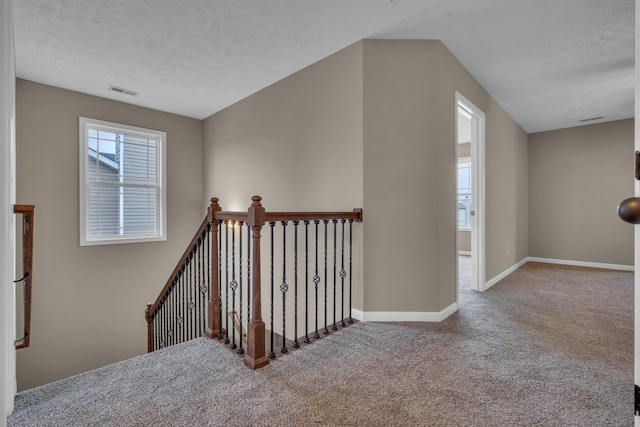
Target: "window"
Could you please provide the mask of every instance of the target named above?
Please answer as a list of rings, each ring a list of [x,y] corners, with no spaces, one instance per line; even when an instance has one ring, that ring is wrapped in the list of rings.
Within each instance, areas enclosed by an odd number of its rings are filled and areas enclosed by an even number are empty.
[[[458,229],[471,228],[472,189],[471,186],[471,158],[458,158],[458,186],[457,190],[458,224]]]
[[[166,221],[165,148],[166,136],[165,132],[140,128],[81,117],[79,125],[80,165],[80,246],[166,240]]]

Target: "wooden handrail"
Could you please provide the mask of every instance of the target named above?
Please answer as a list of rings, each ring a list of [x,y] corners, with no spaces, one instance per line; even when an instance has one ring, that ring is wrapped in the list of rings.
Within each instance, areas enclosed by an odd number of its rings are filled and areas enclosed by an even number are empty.
[[[145,315],[148,327],[148,338],[147,342],[148,346],[148,352],[153,351],[153,318],[164,297],[168,294],[174,281],[182,270],[189,256],[197,245],[203,234],[209,225],[209,221],[210,215],[207,215],[194,235],[179,261],[169,277],[169,278],[156,299],[154,303],[147,304]]]
[[[350,212],[266,212],[265,220],[266,222],[275,221],[288,221],[297,220],[301,221],[308,220],[326,220],[340,219],[353,220],[356,222],[362,222],[362,208],[357,208]]]
[[[162,300],[170,288],[174,279],[177,277],[187,259],[201,237],[209,223],[207,216],[205,218],[192,239],[170,276],[154,303],[149,306],[150,307],[149,311],[151,314],[156,311]],[[147,315],[147,321],[150,317],[150,314]]]
[[[32,280],[33,276],[32,271],[33,254],[34,224],[34,219],[35,205],[14,205],[14,214],[23,214],[22,243],[23,278],[15,282],[23,281],[23,337],[15,341],[15,348],[18,349],[29,347],[30,343],[31,310],[32,294]]]

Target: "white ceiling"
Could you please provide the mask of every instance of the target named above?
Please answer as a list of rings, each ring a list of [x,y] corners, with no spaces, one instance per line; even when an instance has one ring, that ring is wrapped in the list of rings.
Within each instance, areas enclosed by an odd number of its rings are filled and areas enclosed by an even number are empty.
[[[634,117],[634,0],[229,0],[186,0],[164,1],[142,0],[15,0],[16,73],[21,78],[182,115],[202,119],[267,86],[363,38],[439,39],[528,133],[580,125],[579,120],[601,116],[605,118],[590,123]],[[134,97],[109,91],[111,85],[140,92]]]

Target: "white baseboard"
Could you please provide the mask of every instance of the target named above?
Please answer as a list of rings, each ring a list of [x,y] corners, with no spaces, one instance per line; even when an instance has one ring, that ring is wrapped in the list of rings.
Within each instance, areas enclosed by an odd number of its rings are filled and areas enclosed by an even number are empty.
[[[485,291],[518,269],[527,262],[529,261],[529,258],[524,258],[524,259],[515,264],[486,282],[482,290]]]
[[[352,309],[352,316],[356,319],[361,321],[382,322],[441,322],[458,310],[457,303],[453,303],[442,311],[438,312],[381,312],[363,311],[355,309]]]
[[[526,261],[545,263],[565,265],[595,268],[616,270],[627,271],[634,271],[634,265],[607,264],[609,263],[584,262],[582,261],[566,260],[556,259],[535,257],[528,257]]]

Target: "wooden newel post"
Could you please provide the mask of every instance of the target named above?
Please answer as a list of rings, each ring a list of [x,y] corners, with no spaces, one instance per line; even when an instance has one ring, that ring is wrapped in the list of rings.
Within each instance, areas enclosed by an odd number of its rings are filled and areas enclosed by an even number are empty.
[[[148,345],[148,350],[147,350],[149,353],[153,351],[153,320],[152,320],[150,311],[153,304],[151,303],[146,304],[145,316],[147,323],[147,327],[148,337],[147,341]]]
[[[218,222],[215,216],[215,212],[222,210],[218,203],[219,199],[214,196],[208,209],[208,220],[211,227],[211,253],[210,274],[211,278],[210,283],[210,298],[208,304],[208,318],[205,330],[205,335],[210,338],[216,338],[221,334],[220,315],[220,303],[218,270],[219,260],[218,235]]]
[[[247,352],[244,358],[245,365],[254,370],[264,366],[270,362],[265,353],[265,324],[261,317],[261,275],[260,268],[261,264],[260,255],[260,247],[261,229],[265,222],[265,210],[261,204],[261,196],[252,196],[252,206],[248,210],[248,222],[252,231],[252,260],[252,318],[248,325],[247,338]]]

